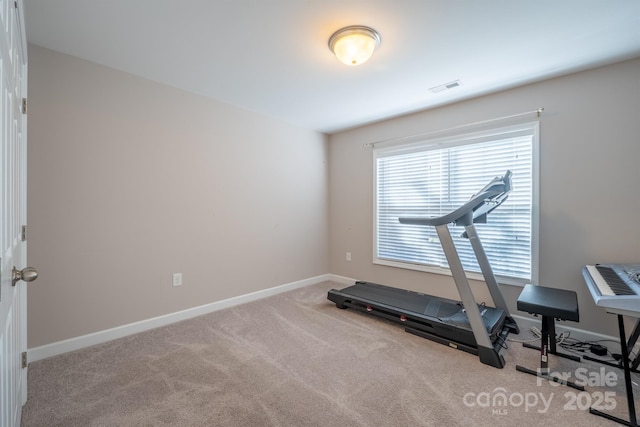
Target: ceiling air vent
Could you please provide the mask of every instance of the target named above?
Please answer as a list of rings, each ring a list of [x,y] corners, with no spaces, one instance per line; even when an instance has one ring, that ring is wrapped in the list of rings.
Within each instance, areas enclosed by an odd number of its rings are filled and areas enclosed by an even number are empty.
[[[430,88],[429,89],[430,92],[435,94],[438,93],[461,86],[461,82],[458,80],[457,80],[437,86]]]

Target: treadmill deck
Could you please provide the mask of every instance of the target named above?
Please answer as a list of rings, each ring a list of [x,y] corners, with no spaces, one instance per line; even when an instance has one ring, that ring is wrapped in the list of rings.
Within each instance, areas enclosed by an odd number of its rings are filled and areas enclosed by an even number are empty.
[[[394,321],[398,321],[406,325],[407,329],[414,329],[465,345],[476,346],[476,341],[467,316],[461,303],[453,300],[428,295],[412,291],[366,282],[356,282],[355,284],[341,290],[331,290],[328,294],[328,299],[334,302],[338,308],[351,308]],[[506,316],[504,310],[497,308],[481,305],[480,310],[485,327],[492,343],[500,336],[504,325]]]

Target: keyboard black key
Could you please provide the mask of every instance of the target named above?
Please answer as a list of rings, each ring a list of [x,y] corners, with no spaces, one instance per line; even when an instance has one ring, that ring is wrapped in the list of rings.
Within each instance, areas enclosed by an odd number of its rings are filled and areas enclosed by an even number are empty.
[[[612,268],[604,266],[597,265],[596,268],[603,278],[607,283],[615,295],[637,295],[618,275]]]

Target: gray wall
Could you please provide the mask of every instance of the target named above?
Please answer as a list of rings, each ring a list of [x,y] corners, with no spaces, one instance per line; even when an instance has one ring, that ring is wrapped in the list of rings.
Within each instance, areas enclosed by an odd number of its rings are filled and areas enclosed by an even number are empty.
[[[227,105],[42,48],[29,45],[28,185],[29,263],[37,268],[41,277],[28,288],[28,347],[39,346],[328,273],[327,137]],[[171,287],[174,272],[183,272],[183,287]]]
[[[615,318],[595,306],[580,273],[582,265],[600,262],[640,262],[640,58],[620,63],[545,81],[419,113],[405,116],[339,133],[330,137],[330,253],[330,270],[333,274],[411,289],[452,298],[457,296],[451,277],[376,265],[372,264],[373,250],[373,168],[372,151],[362,147],[365,143],[433,131],[533,110],[545,107],[541,117],[540,184],[540,284],[578,291],[581,324],[570,323],[566,325],[615,336]],[[514,314],[525,315],[516,311],[515,303],[521,287],[502,285],[503,291]],[[479,299],[491,301],[482,283],[474,282],[472,286]],[[352,252],[352,262],[345,261],[346,251]]]

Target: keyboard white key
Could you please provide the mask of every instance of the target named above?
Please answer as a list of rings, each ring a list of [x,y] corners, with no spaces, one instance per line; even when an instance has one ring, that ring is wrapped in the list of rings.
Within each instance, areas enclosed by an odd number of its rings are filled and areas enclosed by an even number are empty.
[[[640,313],[640,264],[600,264],[583,266],[582,273],[588,288],[596,305],[605,308],[610,312],[637,317]]]
[[[616,295],[611,288],[604,279],[597,269],[595,265],[587,265],[586,267],[588,271],[596,285],[601,295],[606,295],[611,296]]]

